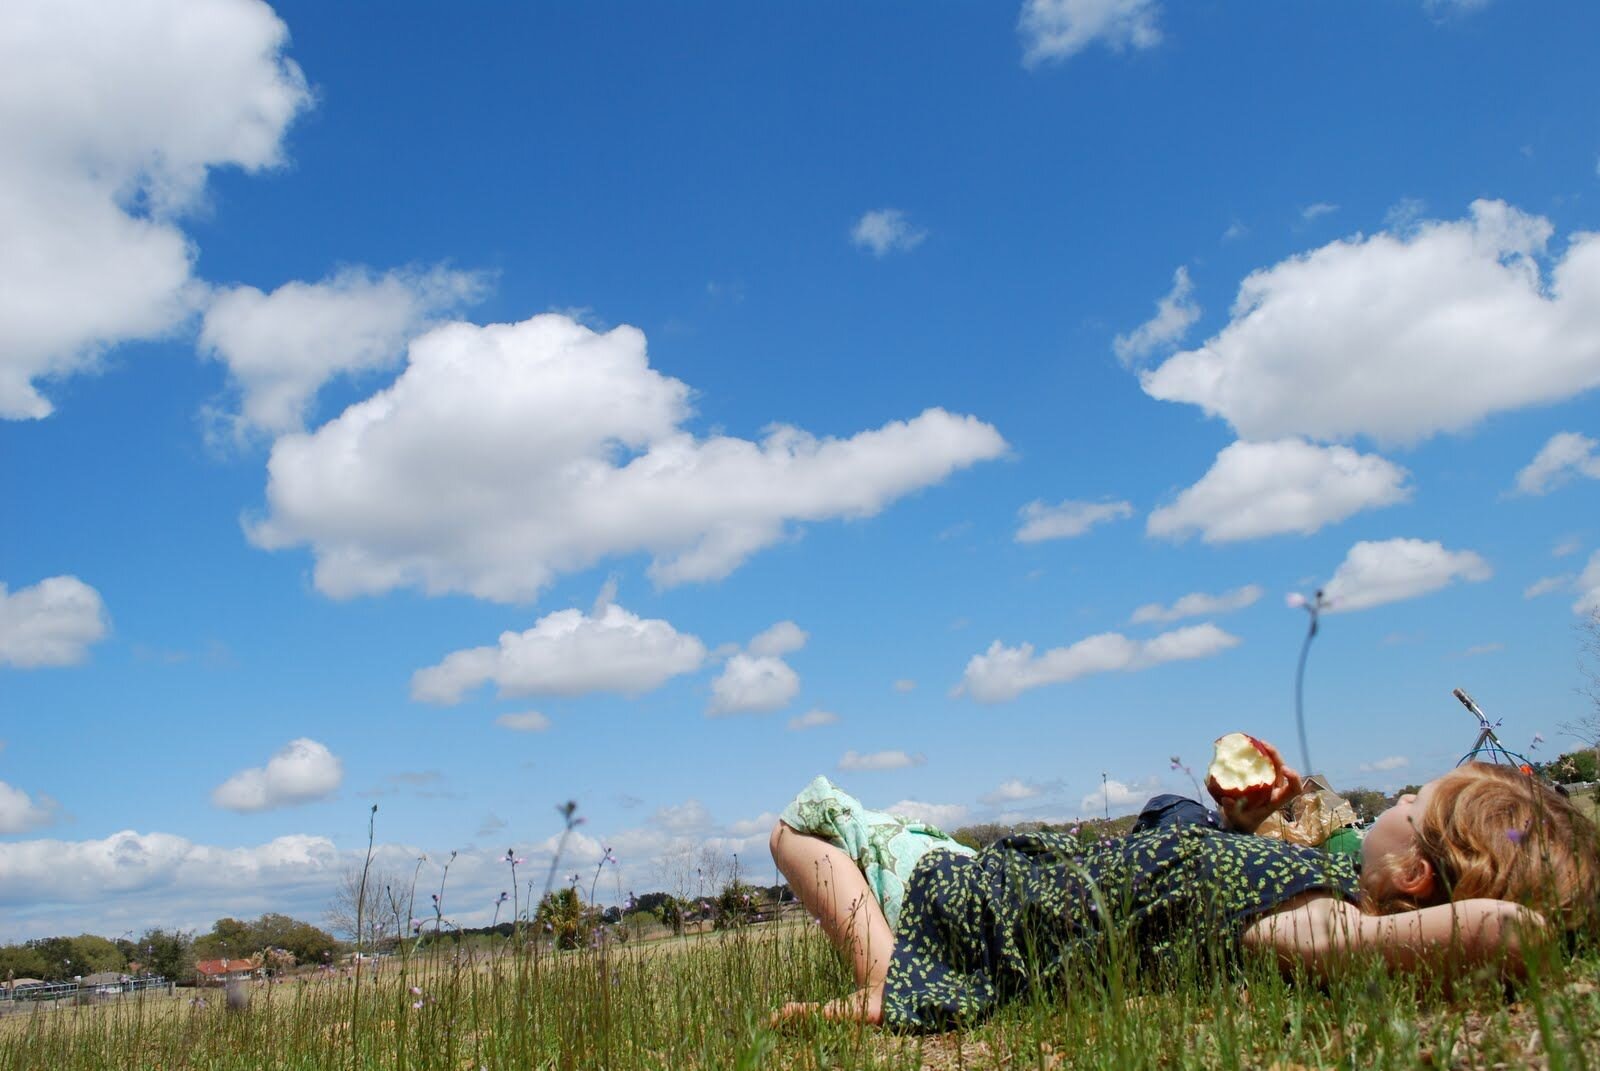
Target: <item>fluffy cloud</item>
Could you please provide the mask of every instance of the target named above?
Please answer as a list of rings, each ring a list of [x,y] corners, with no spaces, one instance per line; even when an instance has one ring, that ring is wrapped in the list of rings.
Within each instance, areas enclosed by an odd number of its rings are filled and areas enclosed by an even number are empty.
[[[1115,779],[1107,779],[1102,787],[1083,797],[1080,803],[1080,814],[1092,817],[1097,817],[1109,812],[1127,812],[1141,807],[1159,785],[1155,778],[1128,784]]]
[[[57,807],[55,801],[42,795],[36,802],[27,792],[0,781],[0,834],[13,834],[24,833],[49,824],[54,821]]]
[[[406,343],[438,315],[479,297],[483,286],[480,276],[437,268],[427,272],[397,271],[378,276],[360,268],[349,268],[320,283],[290,282],[267,295],[254,287],[238,286],[215,295],[205,313],[199,339],[201,349],[224,362],[241,394],[240,412],[232,419],[237,432],[256,430],[274,434],[302,429],[307,407],[320,387],[335,376],[391,366],[399,361]]]
[[[1593,388],[1600,375],[1600,234],[1577,233],[1545,276],[1539,264],[1553,231],[1550,222],[1497,201],[1476,201],[1466,220],[1435,222],[1334,242],[1249,275],[1240,286],[1229,324],[1201,348],[1177,354],[1140,378],[1146,392],[1159,399],[1192,403],[1228,421],[1245,440],[1299,436],[1327,440],[1366,434],[1388,442],[1411,443],[1442,431],[1465,429],[1491,413],[1559,401]]]
[[[101,597],[95,589],[73,576],[58,576],[42,580],[38,584],[9,593],[5,584],[0,583],[0,665],[28,668],[74,665],[84,660],[88,646],[102,639],[108,631],[108,617]]]
[[[969,811],[966,806],[958,804],[939,804],[909,799],[905,799],[894,803],[884,809],[889,813],[894,814],[947,831],[957,829],[966,819]]]
[[[1310,222],[1338,211],[1339,205],[1325,202],[1318,202],[1309,205],[1301,210],[1302,221]]]
[[[802,649],[809,637],[807,632],[801,629],[792,621],[781,621],[754,637],[747,646],[748,653],[759,656],[779,656]]]
[[[1147,641],[1136,641],[1118,633],[1097,634],[1066,647],[1054,648],[1036,656],[1031,643],[1009,648],[996,639],[985,653],[971,657],[956,691],[983,703],[1006,702],[1033,688],[1066,682],[1097,673],[1143,670],[1168,662],[1209,657],[1238,645],[1239,639],[1208,623],[1165,632]]]
[[[739,653],[731,657],[712,685],[712,700],[708,712],[714,715],[767,712],[783,708],[799,693],[800,681],[795,671],[780,658]]]
[[[1115,336],[1113,350],[1124,366],[1131,366],[1158,350],[1177,343],[1200,318],[1202,310],[1192,299],[1193,286],[1186,268],[1181,266],[1175,272],[1173,289],[1158,301],[1156,315],[1127,334]]]
[[[1324,589],[1329,602],[1329,612],[1355,611],[1413,598],[1436,591],[1458,580],[1477,582],[1488,579],[1493,572],[1483,558],[1471,551],[1449,551],[1437,542],[1398,538],[1384,541],[1365,541],[1354,544]]]
[[[1359,768],[1361,772],[1389,772],[1409,766],[1409,759],[1404,756],[1390,756],[1370,762],[1361,764]]]
[[[328,838],[302,835],[285,836],[254,848],[226,848],[195,844],[181,837],[162,833],[142,834],[129,830],[102,839],[81,841],[35,840],[0,844],[0,901],[21,904],[48,900],[83,901],[153,890],[214,893],[256,884],[268,887],[313,882],[321,886],[323,902],[340,866],[338,854]]]
[[[1521,494],[1543,495],[1564,483],[1574,475],[1600,480],[1600,443],[1579,433],[1563,432],[1555,435],[1549,440],[1530,463],[1519,472],[1516,478],[1516,490]]]
[[[496,717],[495,724],[504,728],[519,732],[544,732],[550,727],[550,719],[542,713],[535,711],[502,714]]]
[[[1007,803],[1014,803],[1038,797],[1042,791],[1041,787],[1016,779],[1010,779],[1000,784],[995,790],[980,797],[980,803],[991,806]]]
[[[242,813],[260,811],[310,802],[331,795],[342,782],[343,770],[341,761],[322,744],[308,738],[298,738],[289,743],[262,768],[251,768],[238,772],[214,790],[211,800],[216,806]]]
[[[916,686],[916,682],[908,678],[902,678],[894,681],[892,686],[895,692],[902,694],[907,694],[915,690]]]
[[[1523,598],[1530,599],[1540,597],[1560,590],[1572,583],[1575,578],[1573,574],[1568,573],[1542,578],[1527,586],[1523,592]]]
[[[1580,614],[1600,614],[1600,551],[1596,551],[1591,556],[1577,581],[1577,587],[1581,595],[1573,606],[1573,612]]]
[[[1019,31],[1023,39],[1025,65],[1031,67],[1047,61],[1065,59],[1099,41],[1115,51],[1152,48],[1163,40],[1157,24],[1158,0],[1025,0],[1019,19]]]
[[[1147,521],[1147,532],[1153,536],[1180,539],[1196,531],[1208,543],[1232,542],[1288,533],[1309,534],[1361,511],[1408,500],[1407,471],[1376,455],[1363,455],[1343,446],[1320,447],[1294,438],[1269,442],[1237,442],[1225,448],[1199,482],[1182,492],[1172,504],[1153,510]]]
[[[1001,455],[1007,446],[992,426],[938,409],[841,440],[817,439],[793,427],[773,427],[760,443],[722,435],[699,440],[679,427],[689,416],[689,387],[648,367],[643,334],[628,326],[598,334],[562,315],[546,314],[518,324],[441,326],[411,343],[408,366],[395,383],[313,432],[289,434],[275,443],[269,463],[268,516],[247,526],[251,541],[268,550],[308,544],[316,557],[315,584],[327,595],[347,597],[412,585],[431,594],[457,591],[504,602],[531,599],[558,574],[586,568],[604,557],[650,552],[652,577],[662,585],[722,578],[757,551],[783,538],[790,523],[874,515],[902,495],[938,482],[960,468]]]
[[[901,209],[885,208],[864,213],[853,226],[851,233],[852,242],[857,246],[869,250],[875,256],[881,258],[894,251],[909,251],[919,245],[927,237],[927,231],[912,226]]]
[[[528,631],[502,633],[497,645],[455,650],[436,665],[415,671],[410,685],[413,700],[448,705],[458,703],[467,693],[487,682],[494,682],[502,696],[543,695],[576,696],[598,691],[634,696],[654,690],[673,677],[698,670],[706,657],[705,645],[695,636],[679,633],[665,620],[641,618],[617,605],[602,603],[589,615],[575,608],[558,611],[541,618]]]
[[[880,771],[913,767],[925,764],[926,758],[922,754],[913,755],[901,750],[888,750],[864,754],[848,749],[837,764],[840,771]]]
[[[814,709],[803,714],[796,716],[788,720],[787,727],[793,731],[800,731],[835,724],[840,720],[834,712],[820,709]]]
[[[267,4],[252,0],[10,0],[0,7],[0,250],[0,419],[44,418],[53,410],[33,381],[89,368],[102,350],[121,341],[159,336],[179,325],[199,302],[202,289],[190,276],[196,252],[175,221],[202,198],[209,169],[230,164],[252,172],[279,163],[282,132],[311,98],[300,70],[283,56],[288,30]]]
[[[1262,596],[1263,590],[1259,585],[1251,584],[1216,595],[1201,593],[1191,593],[1181,597],[1169,607],[1158,604],[1146,604],[1136,609],[1131,618],[1132,623],[1169,622],[1188,617],[1214,615],[1232,612],[1252,605]]]
[[[1123,501],[1097,503],[1068,500],[1051,507],[1037,500],[1023,507],[1018,513],[1023,522],[1015,537],[1018,542],[1028,543],[1081,536],[1098,524],[1132,515],[1133,509],[1130,503]]]

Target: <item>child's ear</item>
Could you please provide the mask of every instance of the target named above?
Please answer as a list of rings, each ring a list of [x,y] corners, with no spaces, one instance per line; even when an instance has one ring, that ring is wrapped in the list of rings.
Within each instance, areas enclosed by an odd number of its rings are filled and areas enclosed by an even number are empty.
[[[1397,890],[1416,902],[1427,902],[1434,898],[1437,883],[1436,874],[1432,864],[1418,853],[1414,853],[1411,860],[1397,870],[1393,878],[1393,882]]]

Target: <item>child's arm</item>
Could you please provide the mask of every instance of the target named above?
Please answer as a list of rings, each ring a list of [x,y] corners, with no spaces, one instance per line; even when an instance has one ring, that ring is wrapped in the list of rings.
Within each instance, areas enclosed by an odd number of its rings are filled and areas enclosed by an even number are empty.
[[[1441,972],[1447,977],[1487,964],[1497,964],[1503,976],[1518,977],[1525,972],[1524,950],[1545,935],[1545,920],[1536,912],[1515,903],[1490,899],[1472,899],[1382,916],[1363,915],[1356,906],[1323,893],[1309,893],[1252,922],[1243,933],[1245,947],[1275,952],[1284,967],[1299,966],[1323,978],[1333,973],[1354,954],[1375,953],[1394,969]]]

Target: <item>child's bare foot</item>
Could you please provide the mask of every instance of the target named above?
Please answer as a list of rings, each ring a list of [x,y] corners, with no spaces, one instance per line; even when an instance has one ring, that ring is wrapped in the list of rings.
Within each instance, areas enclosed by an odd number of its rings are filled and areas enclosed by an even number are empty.
[[[875,1025],[882,1023],[882,985],[875,985],[855,991],[843,997],[825,1002],[789,1002],[773,1012],[769,1021],[775,1027],[818,1016],[822,1018],[843,1021],[857,1021]]]

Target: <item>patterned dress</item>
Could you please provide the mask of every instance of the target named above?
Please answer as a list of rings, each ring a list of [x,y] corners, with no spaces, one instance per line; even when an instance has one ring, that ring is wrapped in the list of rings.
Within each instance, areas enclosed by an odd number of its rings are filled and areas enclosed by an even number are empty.
[[[1003,1002],[1058,982],[1077,961],[1103,965],[1119,946],[1144,966],[1158,968],[1181,947],[1199,954],[1203,962],[1231,959],[1248,922],[1299,894],[1320,889],[1352,902],[1359,898],[1357,878],[1350,860],[1272,839],[1221,830],[1212,814],[1191,801],[1167,795],[1150,801],[1131,834],[1082,847],[1069,834],[1031,833],[1007,837],[971,857],[933,851],[920,862],[906,890],[884,994],[884,1023],[911,1031],[945,1029],[979,1020]]]

